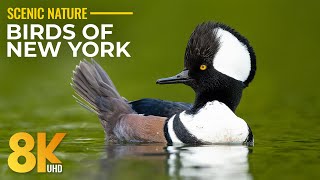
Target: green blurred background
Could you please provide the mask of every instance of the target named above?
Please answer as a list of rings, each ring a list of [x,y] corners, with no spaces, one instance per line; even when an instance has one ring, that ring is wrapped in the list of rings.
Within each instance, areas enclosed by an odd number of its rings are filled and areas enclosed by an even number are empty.
[[[159,86],[155,84],[156,79],[172,75],[180,71],[183,67],[184,50],[189,37],[195,26],[202,22],[210,20],[222,22],[231,26],[249,39],[257,54],[257,73],[253,82],[245,92],[236,114],[249,123],[255,135],[255,147],[249,157],[249,172],[254,179],[294,179],[319,178],[320,158],[320,137],[319,114],[320,104],[319,67],[320,56],[319,52],[320,3],[312,0],[298,1],[265,1],[181,1],[94,1],[59,0],[27,1],[17,0],[13,1],[2,1],[0,5],[0,15],[2,26],[0,26],[0,144],[0,175],[6,179],[27,178],[70,178],[84,169],[91,171],[98,171],[95,164],[88,165],[80,162],[98,160],[104,153],[104,134],[97,118],[77,105],[71,95],[73,91],[69,84],[73,69],[84,56],[73,58],[64,41],[57,58],[6,58],[6,23],[37,23],[41,24],[52,23],[61,25],[69,23],[75,24],[79,33],[84,25],[90,23],[98,24],[114,23],[113,33],[109,41],[131,42],[128,49],[132,58],[95,58],[110,75],[122,96],[130,100],[148,97],[179,101],[192,102],[194,97],[193,90],[183,85]],[[6,162],[9,152],[8,143],[10,136],[19,131],[34,133],[45,130],[51,136],[57,132],[67,132],[68,135],[57,150],[64,164],[64,175],[36,174],[34,170],[31,174],[23,175],[13,173],[8,167]],[[88,16],[88,20],[8,20],[6,12],[7,7],[87,7],[89,11],[134,11],[134,16]],[[138,179],[156,174],[149,170],[150,164],[141,162],[137,164],[129,165],[119,174],[119,178],[124,177],[128,174]],[[158,178],[168,178],[163,172],[156,172]],[[132,166],[139,170],[131,170]],[[74,42],[84,39],[78,38]]]

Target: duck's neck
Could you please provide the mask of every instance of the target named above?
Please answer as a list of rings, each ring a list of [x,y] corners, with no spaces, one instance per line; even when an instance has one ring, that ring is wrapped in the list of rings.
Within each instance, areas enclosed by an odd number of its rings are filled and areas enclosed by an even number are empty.
[[[214,90],[209,90],[197,91],[195,100],[194,105],[191,110],[191,113],[195,113],[204,106],[207,102],[218,101],[223,103],[227,106],[234,112],[236,109],[240,101],[242,95],[242,91],[244,87],[243,84],[235,84],[230,87],[218,88],[212,89]]]

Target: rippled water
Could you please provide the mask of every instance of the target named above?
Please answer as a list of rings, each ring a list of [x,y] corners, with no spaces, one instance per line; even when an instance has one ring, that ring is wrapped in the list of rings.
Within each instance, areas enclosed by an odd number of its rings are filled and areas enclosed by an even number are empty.
[[[1,137],[0,144],[1,149],[0,164],[0,175],[5,179],[25,179],[26,177],[34,179],[112,179],[225,179],[315,179],[319,178],[320,158],[319,132],[315,123],[303,126],[309,130],[304,132],[299,129],[293,129],[269,123],[251,123],[256,137],[256,143],[254,147],[223,145],[189,146],[167,146],[163,144],[117,144],[109,145],[105,144],[102,129],[95,116],[77,106],[62,108],[54,113],[52,119],[47,119],[42,124],[43,116],[40,110],[26,113],[26,118],[32,114],[35,121],[26,122],[2,121],[1,128],[9,130],[0,132]],[[39,174],[34,170],[27,174],[18,174],[11,171],[8,167],[6,161],[11,151],[8,147],[9,136],[20,131],[26,131],[34,135],[39,131],[47,131],[49,140],[57,132],[67,132],[67,135],[55,153],[63,163],[63,174]],[[20,118],[20,115],[4,113],[1,117]],[[55,120],[55,124],[48,126],[46,123],[51,120]],[[72,113],[77,112],[77,117]]]
[[[125,168],[122,167],[123,163],[138,167],[132,170],[136,174],[142,176],[144,171],[148,169],[148,175],[157,178],[164,177],[162,178],[179,179],[183,178],[190,179],[234,179],[235,177],[238,179],[252,179],[251,175],[249,171],[248,154],[252,151],[244,146],[226,146],[222,145],[216,146],[166,146],[162,144],[140,144],[138,145],[111,145],[106,147],[106,157],[101,159],[101,163],[100,165],[103,171],[98,173],[98,176],[108,178],[119,178],[124,176],[119,173],[114,173],[120,171],[124,172]],[[121,167],[124,168],[122,169],[116,169]]]

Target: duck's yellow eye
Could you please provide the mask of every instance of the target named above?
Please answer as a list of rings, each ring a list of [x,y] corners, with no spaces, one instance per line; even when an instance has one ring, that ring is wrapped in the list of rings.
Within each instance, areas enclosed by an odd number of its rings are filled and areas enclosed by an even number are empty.
[[[200,67],[200,71],[201,69],[202,71],[207,69],[207,66],[205,65],[201,65]]]

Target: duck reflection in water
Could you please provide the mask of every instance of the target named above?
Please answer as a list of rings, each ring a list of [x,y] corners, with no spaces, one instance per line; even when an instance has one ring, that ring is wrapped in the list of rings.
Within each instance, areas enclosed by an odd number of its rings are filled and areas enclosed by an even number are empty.
[[[173,179],[188,178],[195,179],[252,179],[252,178],[249,172],[248,155],[253,150],[246,146],[226,145],[215,145],[193,146],[167,146],[163,144],[147,144],[133,145],[127,144],[125,145],[109,145],[106,147],[107,157],[101,160],[103,176],[111,178],[114,177],[118,177],[119,172],[123,173],[135,171],[135,173],[144,173],[144,168],[140,169],[139,167],[147,164],[148,167],[152,166],[151,168],[157,169],[157,172],[166,177]],[[126,168],[132,168],[132,166],[128,166],[118,165],[125,163],[134,164],[134,170],[127,170]]]
[[[240,146],[218,145],[214,146],[213,145],[209,146],[193,146],[184,147],[168,146],[167,150],[169,154],[169,158],[167,159],[168,169],[168,174],[172,177],[189,177],[209,179],[235,179],[233,178],[242,179],[251,179],[249,172],[248,158],[249,148],[245,146]]]

